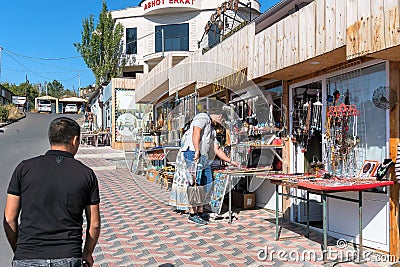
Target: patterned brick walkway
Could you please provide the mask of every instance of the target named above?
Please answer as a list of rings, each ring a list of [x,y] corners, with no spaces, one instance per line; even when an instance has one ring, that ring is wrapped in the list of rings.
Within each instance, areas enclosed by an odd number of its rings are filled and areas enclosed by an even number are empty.
[[[126,169],[116,169],[106,157],[98,156],[99,154],[119,152],[105,148],[93,148],[87,147],[81,149],[77,158],[86,164],[93,167],[102,166],[101,170],[96,171],[99,181],[101,201],[102,230],[100,239],[95,251],[95,266],[232,266],[333,266],[333,263],[324,264],[320,261],[321,251],[322,235],[312,231],[309,239],[302,236],[306,228],[286,222],[282,223],[282,239],[275,242],[275,233],[274,214],[262,209],[248,210],[240,212],[237,220],[230,224],[225,221],[217,221],[211,222],[206,226],[198,226],[187,222],[187,215],[182,215],[173,211],[172,207],[167,205],[169,193],[153,183],[149,182],[142,176],[134,176]],[[380,263],[371,261],[383,255],[371,250],[372,255],[370,262],[359,265],[352,263],[339,263],[334,266],[390,266],[388,262]],[[330,240],[330,249],[344,256],[349,249],[341,250],[335,246],[337,240]],[[268,258],[258,252],[265,248],[269,250]],[[316,257],[308,256],[310,252],[316,253]]]

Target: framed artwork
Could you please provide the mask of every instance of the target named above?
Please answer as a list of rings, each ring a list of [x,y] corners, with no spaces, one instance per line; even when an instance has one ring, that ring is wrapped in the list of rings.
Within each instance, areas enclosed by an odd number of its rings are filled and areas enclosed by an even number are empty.
[[[360,171],[358,175],[358,177],[364,178],[369,177],[374,177],[379,164],[379,162],[375,160],[365,160]]]

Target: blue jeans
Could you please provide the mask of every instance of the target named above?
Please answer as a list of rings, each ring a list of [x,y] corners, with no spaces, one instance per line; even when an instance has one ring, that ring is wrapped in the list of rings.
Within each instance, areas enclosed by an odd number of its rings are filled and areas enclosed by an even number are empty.
[[[212,184],[212,171],[207,157],[202,155],[201,154],[198,164],[201,164],[203,167],[201,173],[201,174],[196,176],[196,183],[201,186],[208,185]],[[196,152],[189,150],[185,151],[184,150],[184,155],[185,161],[189,169],[193,161],[195,153]]]
[[[59,259],[37,259],[17,260],[13,260],[12,265],[12,267],[82,267],[82,259],[78,258],[61,258]]]

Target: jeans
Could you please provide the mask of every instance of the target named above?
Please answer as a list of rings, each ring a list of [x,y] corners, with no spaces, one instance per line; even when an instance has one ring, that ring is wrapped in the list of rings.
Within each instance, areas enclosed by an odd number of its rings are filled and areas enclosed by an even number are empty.
[[[12,267],[82,267],[82,259],[78,258],[61,258],[59,259],[37,259],[17,260],[13,260],[12,265]]]
[[[208,185],[212,184],[212,173],[211,166],[206,156],[201,155],[198,164],[201,164],[203,167],[201,174],[202,175],[197,175],[196,179],[196,183],[201,186]],[[192,163],[193,165],[193,161],[195,153],[196,152],[189,150],[185,151],[184,150],[184,155],[185,161],[188,167],[189,169]]]

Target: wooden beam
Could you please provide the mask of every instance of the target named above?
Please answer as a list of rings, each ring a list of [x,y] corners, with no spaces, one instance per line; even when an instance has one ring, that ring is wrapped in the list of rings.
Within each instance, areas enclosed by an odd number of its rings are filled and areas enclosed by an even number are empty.
[[[397,262],[400,258],[399,226],[399,185],[400,184],[396,183],[392,186],[390,186],[390,228],[389,232],[390,240],[390,254],[396,257]],[[394,161],[396,161],[397,153],[397,147],[399,143],[400,129],[400,110],[399,103],[397,103],[396,107],[390,111],[390,158]],[[390,89],[396,91],[398,96],[400,96],[400,62],[389,62],[389,83]],[[396,180],[394,173],[394,168],[391,169],[390,180]]]

